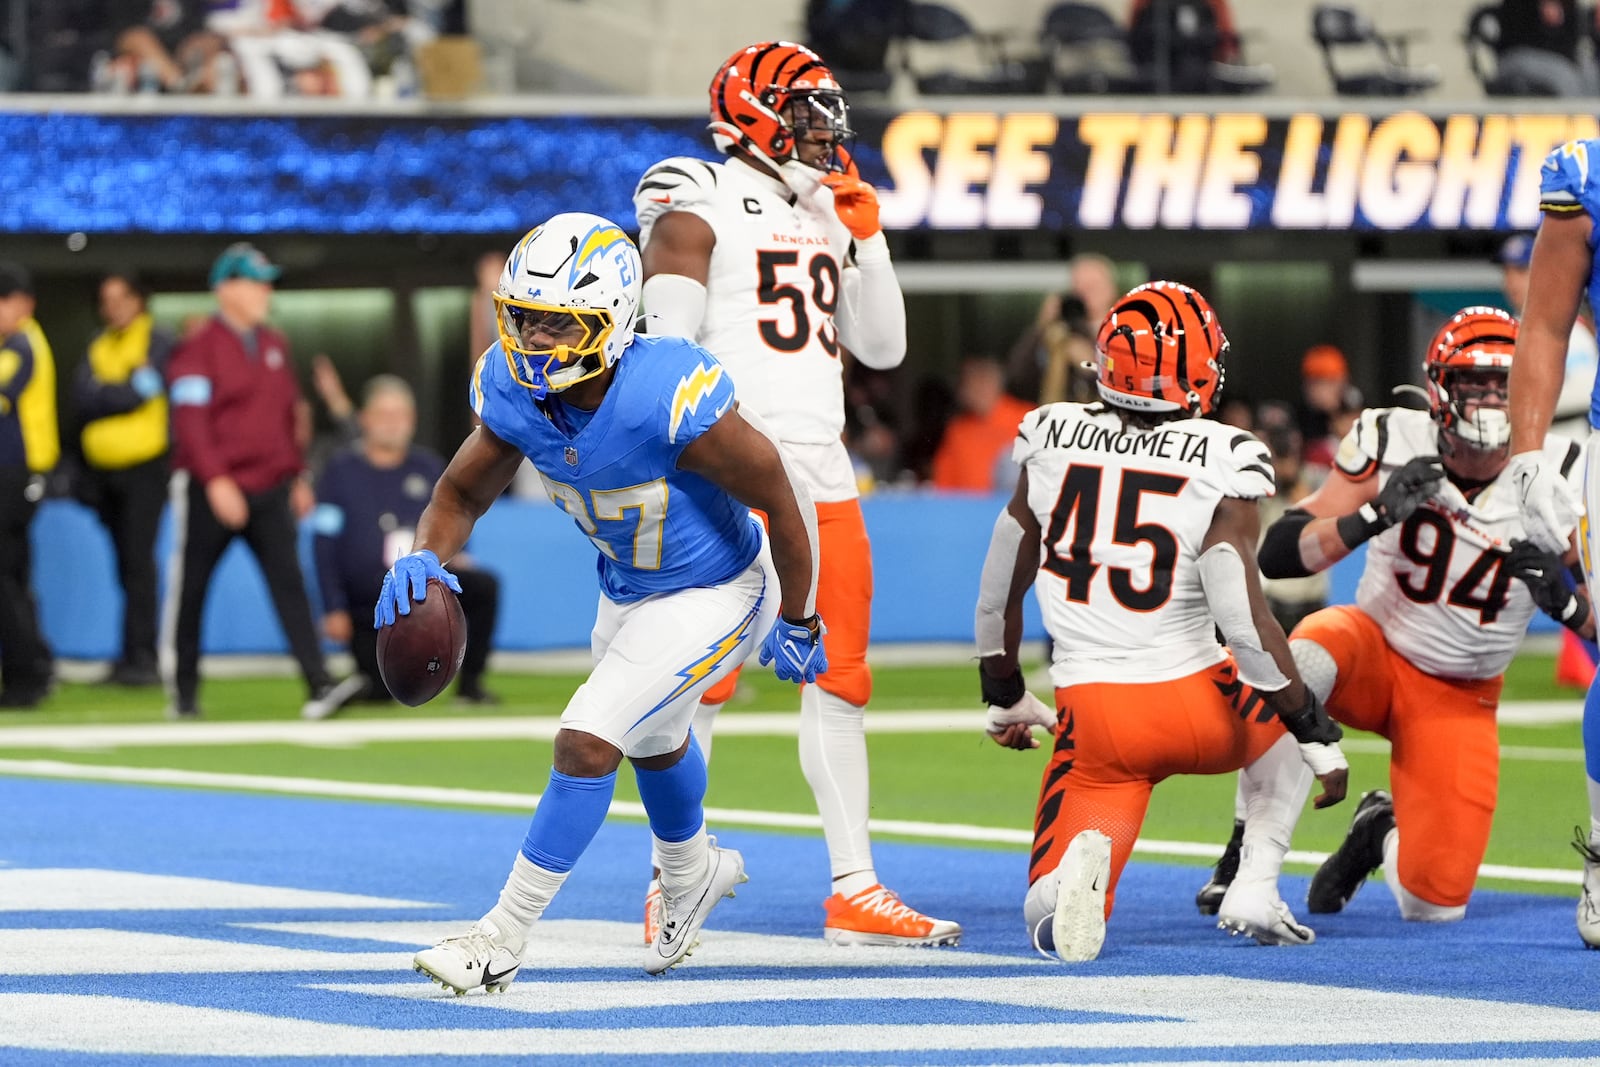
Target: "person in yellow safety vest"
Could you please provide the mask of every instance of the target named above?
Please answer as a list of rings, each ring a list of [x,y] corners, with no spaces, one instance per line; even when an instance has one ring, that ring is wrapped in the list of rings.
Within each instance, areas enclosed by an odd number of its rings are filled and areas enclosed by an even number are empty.
[[[177,343],[173,335],[155,325],[147,309],[148,291],[130,271],[107,274],[99,287],[99,309],[106,328],[92,340],[77,375],[74,393],[80,423],[84,470],[78,495],[97,512],[113,541],[124,598],[120,653],[105,681],[135,687],[160,683],[156,651],[158,576],[154,547],[168,483],[169,419],[165,379],[166,364]]]
[[[44,491],[45,475],[55,467],[60,453],[55,402],[55,371],[51,348],[34,317],[35,297],[31,275],[18,264],[0,261],[0,710],[35,708],[49,692],[54,658],[40,631],[31,582],[29,526]]]

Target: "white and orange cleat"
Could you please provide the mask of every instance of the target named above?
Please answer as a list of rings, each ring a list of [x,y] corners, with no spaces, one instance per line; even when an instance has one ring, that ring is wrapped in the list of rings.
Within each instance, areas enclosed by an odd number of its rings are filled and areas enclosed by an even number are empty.
[[[644,943],[648,946],[654,944],[661,927],[663,911],[663,899],[659,879],[653,877],[648,884],[644,913]]]
[[[824,938],[830,943],[845,945],[957,946],[963,931],[959,923],[929,917],[904,904],[894,892],[878,883],[847,899],[841,894],[835,894],[824,902],[825,914]]]

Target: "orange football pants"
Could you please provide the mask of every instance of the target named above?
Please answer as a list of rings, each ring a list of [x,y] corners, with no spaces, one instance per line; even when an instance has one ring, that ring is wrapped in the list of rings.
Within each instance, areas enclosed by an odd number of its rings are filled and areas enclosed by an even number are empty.
[[[1239,680],[1231,657],[1216,665],[1174,680],[1150,683],[1091,683],[1056,689],[1058,719],[1054,750],[1044,772],[1038,803],[1029,884],[1056,868],[1072,838],[1085,829],[1098,829],[1112,841],[1111,871],[1105,906],[1109,918],[1117,884],[1141,829],[1154,785],[1174,774],[1217,774],[1236,771],[1261,756],[1284,733],[1276,714],[1259,693]]]
[[[1497,796],[1498,772],[1497,708],[1504,677],[1475,680],[1454,680],[1433,676],[1418,669],[1388,645],[1376,621],[1355,606],[1337,606],[1318,611],[1302,621],[1291,636],[1315,642],[1329,653],[1337,665],[1337,679],[1326,705],[1331,716],[1348,726],[1376,733],[1391,741],[1391,789],[1400,841],[1397,874],[1406,890],[1425,901],[1444,907],[1466,906],[1487,847]]]
[[[871,548],[858,499],[816,504],[820,558],[815,606],[827,629],[824,645],[830,669],[815,682],[824,690],[858,707],[869,703],[873,685],[866,655],[870,626],[873,581]],[[739,673],[736,669],[701,696],[702,704],[724,704],[734,693]]]

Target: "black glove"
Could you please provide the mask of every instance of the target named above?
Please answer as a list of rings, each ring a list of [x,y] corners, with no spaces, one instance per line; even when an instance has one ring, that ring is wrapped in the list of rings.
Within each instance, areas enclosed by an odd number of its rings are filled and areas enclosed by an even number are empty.
[[[1438,455],[1414,457],[1389,476],[1375,501],[1338,520],[1337,529],[1347,547],[1353,548],[1381,532],[1404,521],[1425,501],[1431,497],[1446,475]]]
[[[1299,744],[1336,744],[1342,737],[1342,727],[1327,714],[1321,701],[1310,688],[1305,687],[1306,703],[1294,713],[1279,713],[1280,720]]]
[[[1529,540],[1514,540],[1504,565],[1512,576],[1524,582],[1537,606],[1550,617],[1575,630],[1582,626],[1588,614],[1588,606],[1568,582],[1565,566],[1557,555],[1545,551]]]
[[[991,675],[980,665],[980,679],[982,700],[984,704],[1004,708],[1010,708],[1023,698],[1027,688],[1020,668],[1014,670],[1012,674],[998,678]]]

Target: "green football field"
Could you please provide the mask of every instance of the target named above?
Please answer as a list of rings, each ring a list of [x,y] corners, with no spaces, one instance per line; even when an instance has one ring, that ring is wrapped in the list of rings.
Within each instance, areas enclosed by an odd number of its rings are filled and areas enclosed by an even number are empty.
[[[308,724],[292,743],[149,743],[76,747],[55,742],[22,748],[7,728],[75,725],[93,735],[95,724],[158,723],[166,700],[160,691],[63,684],[47,708],[27,713],[0,713],[0,761],[36,760],[526,793],[542,789],[551,757],[548,741],[506,739],[384,740],[328,745],[317,740],[317,724]],[[1000,748],[983,737],[972,665],[878,668],[872,717],[908,711],[970,711],[971,726],[870,735],[874,818],[1027,830],[1046,749],[1021,754]],[[1569,847],[1573,825],[1586,817],[1580,726],[1576,720],[1550,725],[1503,725],[1500,803],[1487,863],[1576,872],[1580,863]],[[708,805],[754,812],[815,813],[799,767],[794,736],[737,736],[731,732],[716,739]],[[1221,845],[1231,827],[1233,776],[1176,778],[1157,787],[1143,835],[1148,839]],[[575,674],[494,674],[488,683],[504,703],[487,711],[440,701],[420,709],[356,705],[337,720],[467,719],[482,716],[555,716],[582,677]],[[303,692],[296,679],[209,680],[202,691],[208,721],[296,720]],[[1552,657],[1529,654],[1518,659],[1508,677],[1506,701],[1565,700],[1578,707],[1582,694],[1554,686]],[[796,710],[796,692],[763,672],[747,671],[741,691],[723,713],[730,718],[743,712]],[[1349,732],[1352,794],[1387,784],[1387,756],[1380,738]],[[1295,840],[1296,849],[1328,851],[1341,840],[1353,802],[1324,812],[1308,811]],[[1571,894],[1571,887],[1518,880],[1515,888]],[[619,776],[618,800],[636,800],[629,775]]]

